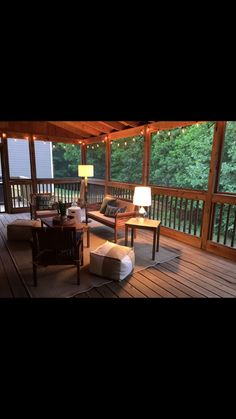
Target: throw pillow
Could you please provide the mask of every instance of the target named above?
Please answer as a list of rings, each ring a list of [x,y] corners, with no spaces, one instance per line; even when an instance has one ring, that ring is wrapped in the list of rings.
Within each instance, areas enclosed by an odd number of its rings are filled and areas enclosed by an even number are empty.
[[[100,210],[100,213],[105,214],[106,209],[108,202],[111,205],[115,206],[116,202],[116,198],[112,197],[114,196],[108,195],[104,197]]]
[[[119,207],[117,213],[115,214],[120,213],[125,213],[127,207]]]
[[[113,217],[114,218],[116,214],[119,210],[120,208],[112,206],[108,204],[107,204],[106,208],[105,213],[104,215],[109,217]]]
[[[46,195],[38,195],[36,198],[36,204],[37,210],[45,210],[52,209],[53,207],[54,202],[54,198],[52,196]]]

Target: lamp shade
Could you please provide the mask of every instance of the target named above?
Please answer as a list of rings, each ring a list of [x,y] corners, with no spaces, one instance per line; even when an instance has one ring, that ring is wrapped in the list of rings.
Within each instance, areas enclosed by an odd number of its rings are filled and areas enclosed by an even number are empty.
[[[137,206],[150,206],[151,204],[151,188],[149,187],[135,187],[133,199],[133,204]]]
[[[79,165],[78,168],[78,176],[83,177],[93,177],[94,175],[94,166],[92,165]]]

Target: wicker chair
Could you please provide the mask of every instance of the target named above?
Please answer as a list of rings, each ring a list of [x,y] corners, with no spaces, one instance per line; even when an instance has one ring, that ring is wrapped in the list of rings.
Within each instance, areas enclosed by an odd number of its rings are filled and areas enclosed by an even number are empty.
[[[34,282],[34,286],[37,286],[37,269],[39,265],[43,266],[54,265],[76,265],[77,269],[77,284],[80,285],[80,268],[83,264],[83,233],[78,234],[75,227],[68,227],[64,228],[60,227],[55,227],[53,228],[33,228],[32,233],[33,237],[32,244],[33,278]]]

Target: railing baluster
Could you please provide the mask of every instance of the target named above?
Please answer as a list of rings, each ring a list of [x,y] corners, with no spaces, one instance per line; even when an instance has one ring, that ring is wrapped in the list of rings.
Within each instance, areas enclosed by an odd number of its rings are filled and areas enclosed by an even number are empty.
[[[171,227],[171,220],[172,210],[173,196],[171,196],[170,202],[170,206],[169,221],[169,227]]]
[[[235,214],[234,221],[234,225],[232,233],[231,246],[232,247],[234,247],[235,234],[236,230],[236,207],[235,210]]]
[[[222,221],[222,216],[224,204],[221,204],[220,209],[219,219],[218,226],[217,239],[218,244],[220,240],[221,225]]]
[[[194,220],[194,235],[196,235],[197,230],[198,214],[199,205],[199,201],[197,199],[196,203],[197,201],[196,206],[196,208]]]
[[[192,223],[192,219],[193,205],[193,200],[191,200],[190,208],[189,219],[189,234],[191,234],[191,230],[192,226],[191,227]]]
[[[177,228],[176,227],[176,215],[177,209],[178,197],[175,197],[175,201],[174,214],[174,218],[173,229]]]
[[[181,197],[180,201],[179,216],[178,230],[180,230],[181,226],[181,222],[182,212],[182,206],[183,198]]]
[[[186,227],[187,213],[188,203],[188,199],[185,199],[185,206],[184,215],[184,219],[183,232],[185,232]]]
[[[231,206],[232,205],[228,204],[227,216],[225,228],[224,240],[224,244],[225,246],[227,241],[227,237],[229,222],[230,214]]]

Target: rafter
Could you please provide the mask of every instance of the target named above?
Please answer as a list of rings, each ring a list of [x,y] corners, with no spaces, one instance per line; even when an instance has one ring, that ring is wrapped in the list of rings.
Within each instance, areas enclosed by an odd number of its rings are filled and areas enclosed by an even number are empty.
[[[74,123],[71,123],[67,121],[49,121],[50,123],[51,124],[67,130],[73,133],[73,134],[83,138],[88,138],[91,136],[90,134],[83,131],[79,129],[74,126]]]
[[[125,128],[126,126],[123,124],[117,121],[103,121],[103,122],[107,127],[112,129],[113,130],[121,130]]]

